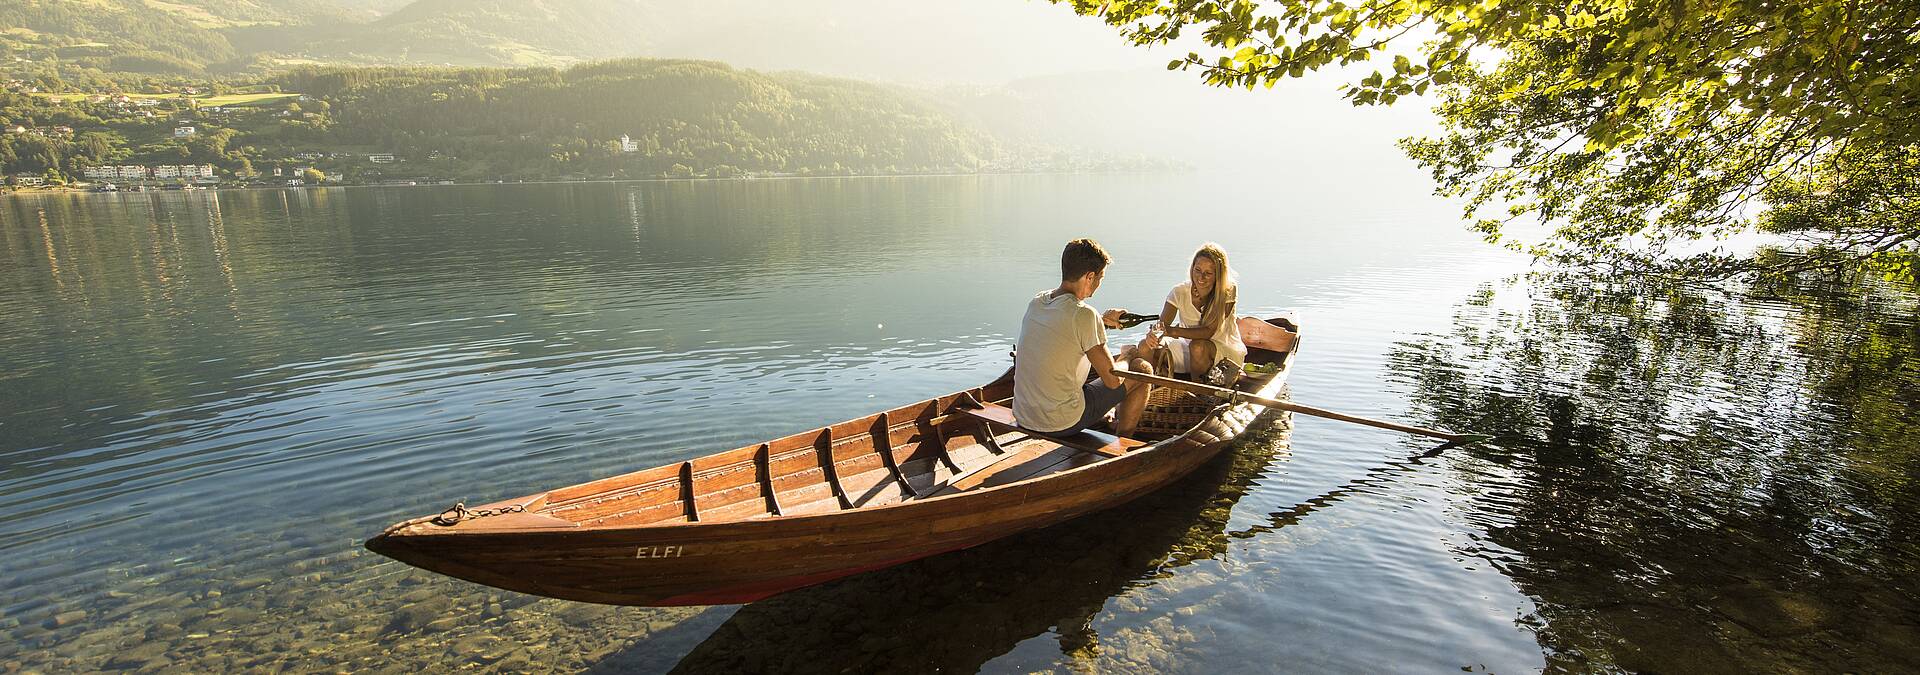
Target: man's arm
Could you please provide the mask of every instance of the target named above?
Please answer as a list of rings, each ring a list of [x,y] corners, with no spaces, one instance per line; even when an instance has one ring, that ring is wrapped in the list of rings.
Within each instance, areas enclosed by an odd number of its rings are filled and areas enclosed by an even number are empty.
[[[1105,345],[1101,344],[1088,349],[1085,353],[1091,364],[1093,369],[1099,376],[1103,384],[1111,389],[1122,387],[1122,379],[1114,373],[1116,366],[1111,355],[1105,350]]]

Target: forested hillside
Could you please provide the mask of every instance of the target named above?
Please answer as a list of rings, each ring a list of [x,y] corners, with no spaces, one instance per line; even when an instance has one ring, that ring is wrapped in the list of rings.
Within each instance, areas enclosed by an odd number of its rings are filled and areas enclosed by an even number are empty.
[[[155,10],[140,0],[10,0],[0,3],[0,54],[15,62],[9,68],[20,68],[23,63],[65,62],[77,67],[109,71],[157,73],[196,73],[204,71],[206,65],[232,60],[238,55],[225,35],[176,13]]]
[[[256,86],[257,94],[61,95],[0,91],[0,172],[68,181],[99,165],[211,163],[226,177],[248,181],[278,168],[299,171],[310,165],[337,179],[362,182],[397,179],[458,180],[916,173],[1067,169],[1063,155],[1042,144],[1007,150],[986,132],[956,120],[909,89],[795,73],[767,74],[701,61],[631,59],[590,64],[566,69],[382,68],[301,67]]]
[[[328,102],[334,113],[327,128],[310,132],[334,145],[360,145],[422,158],[438,154],[454,170],[496,175],[534,159],[550,174],[573,173],[643,175],[678,171],[839,172],[883,173],[970,170],[993,158],[995,145],[987,134],[961,125],[905,90],[862,82],[789,73],[771,74],[737,70],[714,62],[636,59],[591,64],[567,69],[300,69],[275,81],[280,87]],[[616,139],[627,134],[638,148],[623,153]]]

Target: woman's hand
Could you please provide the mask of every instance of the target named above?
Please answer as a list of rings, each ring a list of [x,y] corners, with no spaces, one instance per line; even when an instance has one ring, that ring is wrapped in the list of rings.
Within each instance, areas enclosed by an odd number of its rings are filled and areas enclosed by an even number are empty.
[[[1139,347],[1142,352],[1149,352],[1160,347],[1162,343],[1162,337],[1163,331],[1158,323],[1155,323],[1150,326],[1145,338],[1139,343]]]

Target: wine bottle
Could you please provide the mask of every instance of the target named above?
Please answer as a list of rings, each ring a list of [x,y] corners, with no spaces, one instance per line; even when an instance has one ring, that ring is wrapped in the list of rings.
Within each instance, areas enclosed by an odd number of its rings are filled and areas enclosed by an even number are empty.
[[[1129,328],[1144,322],[1149,321],[1158,320],[1158,316],[1152,315],[1129,313],[1123,313],[1115,320],[1121,328]]]

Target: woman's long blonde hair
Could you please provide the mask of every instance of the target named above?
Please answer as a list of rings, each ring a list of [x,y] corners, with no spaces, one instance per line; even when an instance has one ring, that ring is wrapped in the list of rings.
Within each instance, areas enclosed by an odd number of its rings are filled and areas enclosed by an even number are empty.
[[[1201,325],[1218,325],[1218,320],[1222,319],[1227,305],[1235,299],[1236,289],[1224,250],[1217,243],[1206,242],[1196,252],[1192,258],[1208,257],[1214,264],[1216,269],[1212,289],[1204,304],[1198,307],[1201,311]]]

